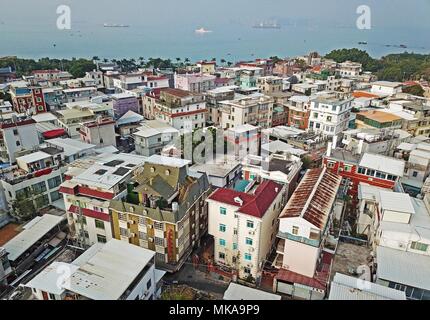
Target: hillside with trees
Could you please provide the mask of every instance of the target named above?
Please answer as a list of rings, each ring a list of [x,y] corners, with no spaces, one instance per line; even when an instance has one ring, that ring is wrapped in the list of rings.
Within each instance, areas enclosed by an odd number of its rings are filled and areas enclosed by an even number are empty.
[[[398,54],[390,54],[379,59],[372,58],[366,51],[355,48],[351,49],[343,49],[335,50],[326,55],[325,58],[332,59],[339,63],[350,60],[351,61],[362,63],[364,71],[371,71],[377,76],[379,80],[394,81],[419,80],[421,79],[430,80],[430,54],[419,54],[406,52]]]

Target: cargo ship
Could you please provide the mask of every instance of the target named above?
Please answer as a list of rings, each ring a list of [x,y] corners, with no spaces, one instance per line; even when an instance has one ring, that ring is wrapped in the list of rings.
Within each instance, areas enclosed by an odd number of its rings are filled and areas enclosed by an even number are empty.
[[[254,25],[253,28],[260,29],[279,29],[282,27],[276,22],[261,22]]]

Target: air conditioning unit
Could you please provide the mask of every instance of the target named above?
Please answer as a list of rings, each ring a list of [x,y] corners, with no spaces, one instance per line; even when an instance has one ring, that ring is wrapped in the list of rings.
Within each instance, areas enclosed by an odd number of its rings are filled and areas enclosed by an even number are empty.
[[[254,252],[256,250],[252,247],[250,247],[249,250],[250,252]]]
[[[249,231],[249,235],[253,235],[251,236],[255,235],[255,231]]]
[[[400,248],[405,248],[405,245],[403,243],[399,243],[398,246]]]

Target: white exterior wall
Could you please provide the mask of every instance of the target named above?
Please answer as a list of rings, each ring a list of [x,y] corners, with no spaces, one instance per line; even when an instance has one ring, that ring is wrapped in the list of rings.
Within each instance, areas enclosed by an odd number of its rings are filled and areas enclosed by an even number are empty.
[[[320,252],[320,248],[288,239],[285,239],[285,242],[283,258],[283,268],[312,278],[314,275],[318,259]],[[279,231],[282,233],[288,233],[292,234],[293,226],[298,227],[298,232],[296,236],[303,237],[309,239],[311,230],[312,229],[318,230],[311,224],[302,218],[298,217],[293,218],[284,218],[280,219]]]
[[[38,300],[44,300],[43,297],[42,290],[38,289],[36,289],[32,288],[32,293],[34,297]],[[65,294],[59,295],[54,293],[55,299],[51,299],[51,297],[49,297],[49,294],[53,294],[52,293],[45,291],[46,292],[48,296],[48,300],[63,300]]]
[[[400,86],[395,88],[395,87],[382,86],[374,84],[373,83],[371,90],[372,93],[384,95],[389,95],[389,96],[393,95],[397,93],[401,93],[402,91],[402,87]]]
[[[10,208],[10,204],[16,199],[16,192],[25,188],[30,187],[35,184],[42,182],[45,182],[46,186],[46,191],[38,195],[43,195],[48,194],[49,200],[49,205],[53,202],[51,198],[51,193],[59,190],[60,186],[55,187],[51,189],[49,187],[48,180],[59,176],[61,177],[67,170],[66,166],[61,168],[54,170],[49,174],[38,177],[33,177],[35,178],[25,180],[19,183],[12,185],[3,180],[2,179],[0,183],[2,184],[6,201]]]
[[[235,212],[240,208],[208,199],[209,220],[208,225],[208,233],[214,237],[214,249],[215,263],[225,265],[237,270],[240,278],[245,278],[249,275],[244,273],[244,267],[250,268],[254,279],[258,276],[262,262],[267,258],[276,236],[277,228],[277,219],[282,208],[282,200],[283,192],[281,191],[271,205],[262,219],[244,214]],[[226,226],[226,232],[220,232],[220,223]],[[220,214],[220,207],[226,208],[226,215]],[[225,260],[219,259],[219,252],[223,252],[225,255]],[[247,226],[247,221],[252,221],[254,225],[253,229]],[[245,260],[245,253],[251,254],[251,260]],[[252,239],[252,245],[246,244],[246,238]],[[220,245],[220,239],[224,239],[226,244],[224,247]],[[238,257],[237,264],[233,263],[233,256]],[[233,249],[233,243],[237,244],[237,250]],[[235,228],[238,232],[235,236]]]
[[[418,242],[424,244],[430,245],[430,238],[421,236],[417,234],[415,234],[404,232],[388,230],[384,230],[377,233],[376,241],[382,246],[392,248],[398,250],[404,251],[411,252],[424,255],[430,255],[430,249],[427,249],[427,251],[416,250],[411,248],[411,242]]]
[[[136,286],[132,291],[127,297],[126,300],[135,300],[139,297],[139,300],[148,300],[149,298],[154,299],[156,298],[155,292],[156,288],[155,277],[155,265],[153,264],[141,279]],[[150,285],[149,290],[147,286],[149,280],[150,281]]]
[[[310,129],[316,132],[320,132],[327,136],[333,136],[338,135],[348,128],[349,121],[350,117],[350,112],[352,105],[350,101],[347,102],[339,106],[337,106],[335,111],[333,111],[333,106],[329,104],[323,103],[318,103],[312,100],[311,105],[311,111],[309,121],[309,129]],[[332,117],[329,122],[328,117]],[[319,123],[320,128],[317,128]]]
[[[78,221],[78,214],[69,212],[68,210],[72,204],[77,205],[76,201],[80,201],[81,205],[88,209],[93,210],[97,207],[99,212],[103,212],[108,216],[110,215],[108,207],[109,207],[109,201],[105,201],[84,197],[63,194],[64,198],[65,206],[66,210],[68,213],[67,217],[69,225],[75,225],[76,234],[80,229],[82,225]],[[113,238],[112,231],[112,226],[110,222],[101,220],[104,224],[104,229],[96,228],[95,221],[96,219],[91,217],[85,216],[86,222],[83,226],[84,231],[88,231],[88,239],[86,239],[86,245],[90,246],[98,242],[97,235],[101,235],[106,237],[106,242]]]
[[[32,150],[39,146],[39,140],[36,128],[36,124],[32,123],[34,124],[22,125],[15,127],[7,128],[3,129],[3,138],[6,150],[10,159],[2,159],[6,162],[15,163],[16,157],[15,153],[24,150]],[[14,129],[18,129],[18,134],[14,136]],[[19,142],[20,146],[17,146],[17,142]]]
[[[116,146],[116,140],[115,133],[114,124],[107,125],[103,125],[89,128],[83,127],[82,130],[87,134],[85,137],[81,136],[82,141],[87,143],[96,145],[97,147]],[[101,138],[103,139],[103,143],[99,143]]]

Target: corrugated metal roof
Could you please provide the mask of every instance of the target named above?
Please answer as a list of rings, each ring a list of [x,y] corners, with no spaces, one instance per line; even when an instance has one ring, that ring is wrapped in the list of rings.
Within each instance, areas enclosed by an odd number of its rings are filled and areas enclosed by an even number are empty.
[[[231,282],[224,294],[223,300],[281,300],[281,296],[274,294],[266,292]]]
[[[404,172],[405,162],[402,160],[400,160],[389,157],[384,156],[377,154],[364,153],[359,164],[360,166],[371,169],[380,171],[389,174],[397,176],[402,177]]]
[[[380,198],[381,208],[384,210],[389,210],[399,212],[411,213],[415,213],[415,211],[411,201],[409,194],[403,193],[380,191]]]
[[[377,263],[377,275],[378,279],[385,280],[427,290],[430,290],[430,256],[398,250],[386,247],[378,246],[376,251]]]
[[[336,273],[331,284],[329,300],[406,300],[405,292],[397,290],[384,286],[346,275],[340,273]]]
[[[37,217],[32,220],[25,226],[23,231],[17,235],[3,246],[9,254],[8,257],[10,261],[14,261],[18,258],[39,240],[44,237],[47,233],[62,221],[64,217],[47,214],[40,217]]]
[[[297,188],[294,192],[280,216],[280,218],[297,217],[301,216],[301,217],[320,229],[324,229],[330,212],[336,197],[342,178],[338,175],[326,170],[326,168],[319,168],[317,169],[308,170]]]

